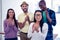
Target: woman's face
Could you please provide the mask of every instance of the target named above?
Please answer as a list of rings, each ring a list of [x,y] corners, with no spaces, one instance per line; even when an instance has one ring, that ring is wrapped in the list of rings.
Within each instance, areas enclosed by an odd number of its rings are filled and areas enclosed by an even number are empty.
[[[42,17],[41,12],[37,12],[36,11],[35,16],[36,21],[41,21]]]
[[[13,10],[9,10],[9,14],[8,12],[10,18],[13,18],[14,14],[14,11]]]

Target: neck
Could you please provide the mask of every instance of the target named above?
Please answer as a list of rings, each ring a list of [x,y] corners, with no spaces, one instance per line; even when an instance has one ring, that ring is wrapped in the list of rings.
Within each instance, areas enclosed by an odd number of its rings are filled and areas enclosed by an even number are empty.
[[[35,22],[38,24],[39,24],[39,21]]]
[[[11,20],[13,20],[13,18],[8,18]]]
[[[26,16],[28,12],[24,12],[25,14]]]

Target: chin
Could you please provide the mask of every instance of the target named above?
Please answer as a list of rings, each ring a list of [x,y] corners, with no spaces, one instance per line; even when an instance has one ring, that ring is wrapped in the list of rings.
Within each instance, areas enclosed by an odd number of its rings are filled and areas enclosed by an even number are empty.
[[[39,21],[41,20],[36,20]]]
[[[12,16],[9,18],[14,18]]]

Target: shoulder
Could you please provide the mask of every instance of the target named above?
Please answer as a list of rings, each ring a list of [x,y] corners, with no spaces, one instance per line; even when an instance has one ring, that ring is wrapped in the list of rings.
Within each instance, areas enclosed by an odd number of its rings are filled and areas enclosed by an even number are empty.
[[[23,13],[21,13],[17,16],[19,17],[23,15]]]
[[[55,13],[55,11],[51,9],[47,9],[51,12],[49,13]]]
[[[33,19],[34,18],[34,14],[32,13],[28,13],[29,17]]]
[[[8,19],[5,19],[4,22],[5,25],[8,21]]]
[[[30,15],[34,15],[34,14],[30,12],[31,13],[27,13]]]
[[[9,19],[5,19],[4,22],[7,22],[8,20]]]

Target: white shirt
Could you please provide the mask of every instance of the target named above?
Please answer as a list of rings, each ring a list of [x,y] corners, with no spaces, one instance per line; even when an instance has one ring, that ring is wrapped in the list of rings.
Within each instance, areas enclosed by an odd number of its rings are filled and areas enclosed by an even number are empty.
[[[38,27],[39,32],[34,31],[32,34],[32,27],[34,23],[31,23],[29,27],[29,28],[27,36],[29,38],[31,38],[31,40],[45,40],[45,39],[47,35],[48,29],[48,25],[45,23],[44,22],[42,29],[42,33],[39,26],[39,29]]]

